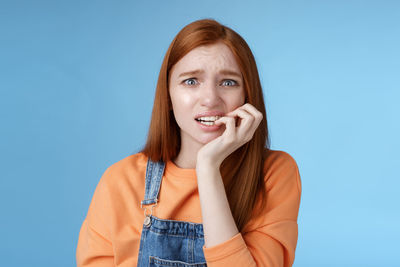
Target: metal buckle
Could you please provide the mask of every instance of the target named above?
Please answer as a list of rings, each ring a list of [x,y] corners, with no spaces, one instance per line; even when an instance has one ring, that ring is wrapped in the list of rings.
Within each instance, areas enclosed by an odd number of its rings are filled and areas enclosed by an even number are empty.
[[[141,208],[144,209],[144,214],[145,218],[144,221],[144,225],[147,227],[149,227],[151,223],[151,221],[150,217],[152,216],[153,212],[153,208],[157,206],[158,202],[158,199],[156,199],[156,203],[151,206],[150,210],[150,214],[148,214],[148,210],[147,207],[143,207],[143,205],[141,202]],[[149,204],[144,204],[147,205],[151,205]]]

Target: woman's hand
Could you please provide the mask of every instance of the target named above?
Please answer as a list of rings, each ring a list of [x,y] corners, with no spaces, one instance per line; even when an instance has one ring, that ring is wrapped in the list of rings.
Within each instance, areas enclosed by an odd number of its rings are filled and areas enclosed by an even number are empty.
[[[200,166],[214,167],[219,168],[224,159],[237,149],[251,140],[262,119],[263,115],[255,107],[248,103],[247,103],[229,113],[214,122],[217,125],[225,124],[225,130],[223,134],[205,145],[198,151],[196,169]],[[239,122],[236,127],[236,117],[239,117]]]

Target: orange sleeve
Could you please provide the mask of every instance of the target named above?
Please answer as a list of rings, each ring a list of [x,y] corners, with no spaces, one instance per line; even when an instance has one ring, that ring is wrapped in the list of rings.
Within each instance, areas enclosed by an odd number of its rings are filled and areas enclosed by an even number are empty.
[[[296,162],[290,155],[285,152],[279,152],[280,156],[274,158],[272,163],[268,164],[268,168],[266,173],[267,205],[265,211],[246,232],[239,233],[230,239],[222,243],[212,247],[203,247],[204,254],[208,267],[224,267],[228,266],[232,267],[255,266],[271,267],[280,266],[287,267],[293,264],[297,242],[298,232],[297,220],[300,202],[301,190],[301,184],[299,171]]]
[[[77,267],[88,267],[92,266],[105,267],[114,266],[114,256],[111,238],[111,231],[107,226],[110,222],[112,211],[111,203],[107,186],[105,184],[110,169],[107,169],[100,180],[94,193],[86,218],[81,226],[76,253]]]

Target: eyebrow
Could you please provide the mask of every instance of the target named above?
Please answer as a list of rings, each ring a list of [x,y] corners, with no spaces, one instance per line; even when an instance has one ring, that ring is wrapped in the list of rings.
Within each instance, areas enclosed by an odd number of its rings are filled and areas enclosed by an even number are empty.
[[[231,70],[224,69],[219,72],[219,73],[224,75],[228,75],[235,76],[239,78],[242,78],[242,75],[235,71]],[[198,74],[204,73],[204,70],[193,70],[195,71],[190,71],[181,73],[178,77],[179,78],[185,76],[190,76]]]

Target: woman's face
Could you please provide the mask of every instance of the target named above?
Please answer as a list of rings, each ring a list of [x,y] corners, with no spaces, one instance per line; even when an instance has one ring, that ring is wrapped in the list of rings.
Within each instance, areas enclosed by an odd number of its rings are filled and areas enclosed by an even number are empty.
[[[225,125],[215,126],[213,122],[216,118],[220,117],[244,104],[245,98],[245,94],[243,84],[243,79],[238,65],[229,47],[222,43],[217,43],[210,45],[197,47],[187,54],[173,66],[170,75],[169,93],[171,98],[174,116],[181,132],[181,142],[182,148],[188,149],[197,148],[209,142],[222,134],[225,129]]]

